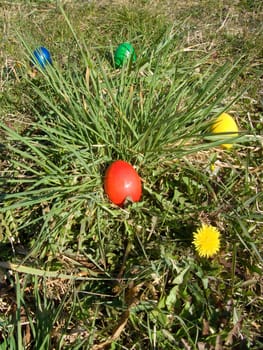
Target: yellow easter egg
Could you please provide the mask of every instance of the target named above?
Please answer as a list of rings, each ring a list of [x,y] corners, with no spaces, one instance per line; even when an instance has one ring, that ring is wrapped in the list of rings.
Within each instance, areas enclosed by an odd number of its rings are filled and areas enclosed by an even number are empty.
[[[230,133],[228,134],[222,135],[223,138],[232,138],[238,136],[238,127],[235,121],[230,115],[226,113],[223,113],[217,117],[213,124],[211,128],[211,132],[215,134],[222,133]],[[231,144],[223,144],[220,146],[226,149],[231,149],[233,145]]]

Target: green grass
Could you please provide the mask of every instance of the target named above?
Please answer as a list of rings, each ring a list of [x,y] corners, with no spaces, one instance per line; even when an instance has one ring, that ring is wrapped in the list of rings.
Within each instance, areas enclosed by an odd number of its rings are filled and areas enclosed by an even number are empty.
[[[151,1],[79,2],[67,1],[61,9],[58,3],[49,1],[5,2],[0,5],[5,14],[0,23],[3,34],[1,46],[0,121],[1,150],[0,161],[0,349],[254,349],[259,349],[263,346],[262,263],[262,112],[260,80],[262,76],[262,28],[260,20],[261,3],[248,1],[217,3],[208,0],[199,4],[187,1],[170,9],[169,1]],[[143,195],[139,203],[129,203],[121,208],[110,203],[103,189],[104,174],[108,165],[118,158],[132,163],[143,180]],[[192,244],[193,232],[203,223],[211,224],[221,231],[221,247],[218,255],[208,259],[198,257]],[[225,110],[234,116],[241,132],[230,152],[219,148],[225,137],[212,138],[209,129],[213,119]],[[29,62],[32,49],[41,45],[49,47],[55,65],[33,76]],[[111,65],[114,50],[121,41],[131,41],[135,48],[137,61],[118,70]]]

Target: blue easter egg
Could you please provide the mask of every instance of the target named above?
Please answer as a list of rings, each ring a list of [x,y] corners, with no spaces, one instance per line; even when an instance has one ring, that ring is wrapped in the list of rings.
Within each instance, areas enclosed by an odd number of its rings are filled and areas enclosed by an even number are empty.
[[[33,64],[38,64],[44,69],[48,64],[52,64],[52,60],[51,55],[49,51],[49,50],[44,47],[39,47],[33,51],[33,56],[34,56],[33,60]]]

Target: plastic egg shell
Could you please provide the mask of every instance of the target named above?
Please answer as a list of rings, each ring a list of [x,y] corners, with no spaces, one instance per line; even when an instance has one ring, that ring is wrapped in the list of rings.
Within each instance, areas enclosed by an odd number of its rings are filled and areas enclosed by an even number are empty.
[[[43,70],[48,64],[52,64],[52,60],[51,55],[48,49],[44,47],[39,47],[33,51],[33,60],[32,64],[35,65],[40,65]]]
[[[132,63],[136,61],[136,56],[135,51],[132,45],[128,42],[123,42],[125,43],[121,43],[117,48],[114,53],[114,59],[115,67],[118,68],[122,67],[124,63],[130,59],[131,59]]]
[[[124,204],[127,199],[136,202],[140,200],[142,193],[142,187],[141,180],[138,174],[132,165],[122,160],[117,160],[112,163],[107,169],[105,174],[104,183],[104,188],[106,193],[111,201],[115,204],[121,206]]]
[[[222,133],[229,133],[221,136],[223,137],[221,138],[232,138],[238,136],[238,127],[234,119],[230,115],[226,113],[223,113],[217,117],[214,122],[211,128],[211,132],[215,134]],[[221,147],[226,149],[230,149],[234,146],[231,144],[225,143],[221,145]]]

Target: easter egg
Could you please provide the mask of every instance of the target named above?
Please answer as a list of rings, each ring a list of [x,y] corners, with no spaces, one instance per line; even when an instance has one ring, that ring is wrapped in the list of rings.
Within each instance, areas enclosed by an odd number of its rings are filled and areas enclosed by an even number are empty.
[[[107,169],[105,174],[104,183],[104,188],[107,195],[110,200],[115,204],[121,206],[124,204],[127,199],[133,201],[131,202],[136,202],[140,200],[142,193],[142,187],[141,180],[138,174],[132,165],[122,160],[117,160],[110,165]]]
[[[129,61],[130,60],[133,62],[137,61],[136,60],[136,56],[135,51],[133,47],[130,43],[126,42],[122,43],[117,47],[117,48],[114,53],[114,59],[115,67],[118,68],[122,67],[124,63]]]
[[[44,69],[47,65],[52,64],[52,59],[49,50],[44,47],[39,47],[33,51],[33,60],[32,64],[41,66],[42,69]]]
[[[238,127],[235,121],[230,115],[226,113],[223,113],[217,117],[214,122],[211,128],[211,132],[214,134],[225,133],[227,134],[222,135],[222,138],[226,139],[227,138],[232,138],[238,136]],[[231,149],[233,145],[231,144],[225,143],[220,146],[226,149]]]

